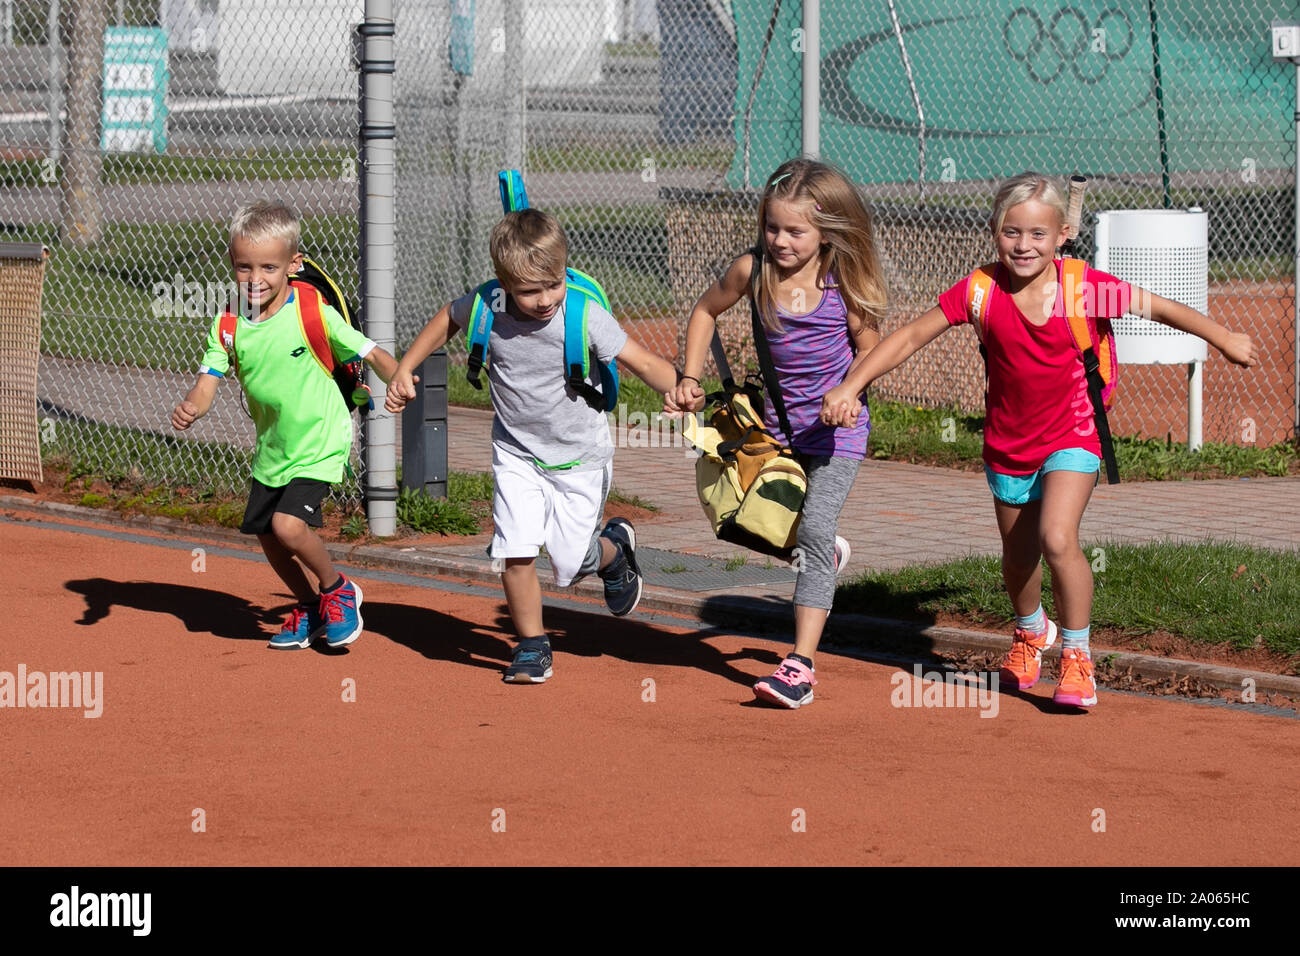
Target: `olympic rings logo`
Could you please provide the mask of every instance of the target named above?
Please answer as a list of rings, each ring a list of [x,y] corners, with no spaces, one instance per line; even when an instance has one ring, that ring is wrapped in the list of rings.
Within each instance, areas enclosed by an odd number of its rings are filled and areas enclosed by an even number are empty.
[[[1028,76],[1038,84],[1046,86],[1055,81],[1068,67],[1077,81],[1091,86],[1106,76],[1112,64],[1124,58],[1132,48],[1136,37],[1127,15],[1113,6],[1101,12],[1094,23],[1090,23],[1087,15],[1076,7],[1062,5],[1045,23],[1038,13],[1027,7],[1020,7],[1009,14],[1003,25],[1002,35],[1007,54],[1025,66]]]

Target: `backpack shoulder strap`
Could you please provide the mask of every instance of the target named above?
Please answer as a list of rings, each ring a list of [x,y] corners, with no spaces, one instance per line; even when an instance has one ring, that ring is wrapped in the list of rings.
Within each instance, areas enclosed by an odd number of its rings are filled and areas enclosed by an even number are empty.
[[[478,287],[471,307],[468,334],[469,353],[467,359],[467,379],[474,388],[481,389],[480,375],[486,361],[494,313],[491,305],[494,298],[504,294],[499,281],[494,279]]]
[[[971,324],[974,326],[977,336],[982,343],[984,339],[985,327],[988,306],[995,283],[995,265],[989,264],[977,269],[969,276],[967,290],[967,309]]]
[[[566,268],[566,280],[569,285],[576,286],[589,294],[607,311],[611,311],[609,301],[599,282],[589,275],[579,270],[572,268]]]
[[[231,369],[237,372],[237,359],[235,347],[235,335],[237,328],[237,318],[231,311],[226,311],[221,315],[218,325],[218,340],[227,353]]]
[[[317,362],[325,373],[332,376],[336,364],[329,341],[321,310],[321,297],[314,287],[304,282],[294,282],[290,284],[294,291],[300,325],[304,338]]]
[[[1087,314],[1085,297],[1083,289],[1086,265],[1083,260],[1072,258],[1063,258],[1061,262],[1061,272],[1060,276],[1065,315],[1075,347],[1081,355],[1096,345],[1096,332],[1094,324]]]
[[[600,299],[593,291],[580,284],[571,284],[567,287],[564,310],[564,349],[565,377],[570,387],[594,408],[598,410],[605,410],[606,400],[600,391],[586,382],[590,369],[590,350],[587,325],[588,312],[593,301],[599,303]]]
[[[1099,336],[1095,318],[1087,314],[1083,284],[1086,271],[1086,262],[1073,258],[1064,258],[1061,264],[1061,282],[1066,318],[1070,327],[1072,340],[1083,363],[1090,400],[1093,406],[1095,422],[1109,485],[1119,483],[1119,475],[1106,410],[1104,396],[1106,384],[1114,381],[1115,361],[1109,337]]]

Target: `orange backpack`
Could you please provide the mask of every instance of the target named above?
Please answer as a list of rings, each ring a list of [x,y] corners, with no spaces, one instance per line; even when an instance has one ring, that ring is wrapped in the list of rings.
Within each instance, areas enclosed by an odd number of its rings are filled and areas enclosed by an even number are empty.
[[[290,279],[304,340],[321,370],[334,379],[349,410],[370,410],[374,408],[369,389],[365,384],[363,363],[358,357],[343,363],[336,361],[331,348],[321,309],[323,303],[335,308],[351,326],[357,327],[343,295],[331,278],[310,259],[304,257],[302,269]],[[237,317],[228,309],[220,318],[218,328],[219,340],[229,356],[231,369],[237,372],[236,352],[234,346]]]

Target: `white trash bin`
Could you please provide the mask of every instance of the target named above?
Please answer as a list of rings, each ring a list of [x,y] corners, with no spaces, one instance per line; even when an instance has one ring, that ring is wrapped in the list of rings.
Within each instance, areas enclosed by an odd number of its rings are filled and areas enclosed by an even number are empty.
[[[1208,217],[1204,211],[1195,207],[1185,210],[1114,210],[1098,212],[1095,217],[1095,267],[1148,291],[1206,313],[1208,298]],[[1201,338],[1128,313],[1112,323],[1119,365],[1187,364],[1188,368],[1188,447],[1195,452],[1202,446],[1203,396],[1203,365],[1207,357],[1207,343]]]

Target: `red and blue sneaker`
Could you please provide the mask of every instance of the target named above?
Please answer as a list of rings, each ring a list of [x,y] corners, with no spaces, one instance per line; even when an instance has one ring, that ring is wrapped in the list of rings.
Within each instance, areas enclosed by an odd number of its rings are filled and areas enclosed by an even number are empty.
[[[331,648],[345,646],[355,641],[362,633],[363,621],[359,611],[363,597],[361,588],[345,576],[341,576],[341,584],[332,591],[322,591],[320,595],[320,615],[324,622],[326,643]]]
[[[301,603],[291,611],[278,634],[269,641],[268,647],[275,649],[304,649],[310,646],[311,641],[324,630],[324,622],[317,609]]]

